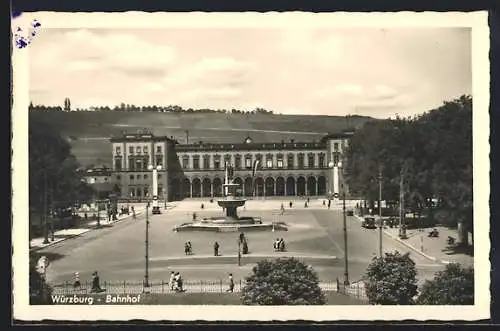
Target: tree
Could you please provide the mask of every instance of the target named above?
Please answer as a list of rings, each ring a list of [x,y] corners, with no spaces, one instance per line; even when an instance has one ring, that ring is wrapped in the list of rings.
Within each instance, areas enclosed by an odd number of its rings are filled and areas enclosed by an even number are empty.
[[[366,291],[370,304],[393,305],[407,305],[415,303],[413,299],[417,293],[416,267],[414,261],[409,257],[409,253],[402,255],[396,251],[393,253],[386,253],[384,257],[375,257],[367,268],[366,275]]]
[[[88,199],[91,194],[86,184],[82,182],[82,174],[78,171],[79,165],[76,159],[71,153],[71,147],[48,120],[35,112],[30,112],[29,117],[29,204],[30,208],[35,214],[42,215],[47,212],[51,205],[64,205],[67,207],[73,206],[74,201]]]
[[[417,300],[417,304],[426,305],[474,305],[474,270],[470,267],[463,268],[458,264],[448,264],[444,271],[437,272],[432,280],[427,280],[422,287],[420,292],[421,292]]]
[[[318,276],[314,270],[295,258],[281,258],[274,261],[262,260],[254,267],[251,275],[246,278],[246,284],[242,290],[241,299],[243,304],[250,305],[321,305],[325,304],[325,297],[319,286]]]

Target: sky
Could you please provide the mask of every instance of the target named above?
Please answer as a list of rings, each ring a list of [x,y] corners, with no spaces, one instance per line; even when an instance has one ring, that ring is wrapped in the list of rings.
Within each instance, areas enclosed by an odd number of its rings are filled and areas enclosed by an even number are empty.
[[[42,30],[30,46],[30,98],[33,103],[62,107],[65,98],[70,97],[72,108],[87,108],[93,106],[115,106],[121,103],[140,105],[179,105],[185,108],[232,109],[251,110],[260,107],[282,114],[349,115],[364,115],[379,118],[391,117],[395,115],[408,116],[423,113],[463,94],[472,94],[471,34],[469,28],[400,28],[396,29],[352,28],[348,29],[328,28],[261,28],[233,29],[226,28],[196,29],[52,29]]]

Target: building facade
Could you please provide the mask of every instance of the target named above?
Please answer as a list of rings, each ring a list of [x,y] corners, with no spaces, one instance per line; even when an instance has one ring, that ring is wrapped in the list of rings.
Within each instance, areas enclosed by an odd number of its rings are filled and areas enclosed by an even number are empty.
[[[151,193],[152,181],[152,171],[148,169],[149,164],[163,167],[158,172],[158,195],[160,199],[176,200],[193,197],[219,197],[223,195],[223,186],[225,171],[225,164],[231,164],[234,168],[233,181],[241,186],[237,193],[242,196],[249,197],[276,196],[323,196],[339,192],[342,187],[336,168],[347,146],[351,133],[345,133],[328,135],[318,142],[297,142],[293,140],[276,143],[256,143],[249,136],[242,142],[231,144],[204,143],[188,144],[176,144],[172,138],[154,136],[150,134],[129,134],[122,137],[112,139],[113,157],[113,173],[112,180],[118,183],[123,198],[144,199]],[[254,164],[258,165],[254,174]]]

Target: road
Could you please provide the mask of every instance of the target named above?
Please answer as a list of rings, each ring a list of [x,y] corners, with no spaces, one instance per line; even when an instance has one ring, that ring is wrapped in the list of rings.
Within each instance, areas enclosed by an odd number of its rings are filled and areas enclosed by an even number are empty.
[[[175,209],[150,217],[149,278],[153,280],[167,279],[171,270],[182,272],[184,278],[194,280],[225,279],[230,271],[237,280],[249,274],[256,260],[269,256],[276,256],[271,244],[278,237],[284,237],[287,244],[287,255],[295,256],[313,266],[322,281],[333,281],[337,277],[342,280],[344,272],[344,246],[342,213],[338,210],[300,209],[288,210],[280,220],[289,224],[289,232],[270,232],[246,233],[251,254],[242,258],[242,266],[237,266],[237,233],[177,233],[172,230],[174,226],[189,221],[190,215],[181,208]],[[144,276],[145,262],[145,217],[141,216],[134,220],[124,220],[112,226],[89,232],[79,237],[56,244],[38,252],[49,257],[52,261],[47,276],[53,283],[71,282],[74,272],[79,271],[81,280],[89,280],[93,271],[98,270],[102,280],[142,280]],[[373,257],[378,253],[378,230],[362,229],[357,218],[347,217],[348,241],[349,273],[351,281],[359,280]],[[409,252],[416,264],[420,277],[429,278],[443,266],[430,261],[417,253]],[[391,238],[383,236],[383,246],[385,252],[399,251],[403,253],[408,252],[407,248]],[[243,215],[261,216],[265,223],[273,220],[273,211],[257,210],[247,210],[239,213]],[[194,256],[184,257],[183,244],[188,240],[193,243]],[[213,258],[213,241],[219,242],[222,257]],[[221,211],[198,212],[199,216],[221,215]]]

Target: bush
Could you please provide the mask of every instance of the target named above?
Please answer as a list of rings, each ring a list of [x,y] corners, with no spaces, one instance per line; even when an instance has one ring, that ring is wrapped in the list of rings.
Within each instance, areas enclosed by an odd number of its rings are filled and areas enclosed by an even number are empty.
[[[366,275],[366,291],[370,304],[393,305],[408,305],[414,303],[413,297],[415,297],[417,293],[416,267],[414,261],[409,257],[409,253],[402,255],[397,251],[393,253],[386,253],[383,258],[375,257],[367,268]]]
[[[251,275],[246,278],[246,284],[242,290],[241,297],[242,303],[248,305],[323,305],[326,301],[324,294],[320,288],[317,274],[314,270],[298,260],[293,258],[282,258],[274,261],[262,260],[254,267]]]
[[[474,272],[473,268],[463,268],[458,264],[448,264],[445,270],[437,272],[432,280],[427,280],[423,285],[420,292],[421,292],[417,300],[417,303],[423,305],[474,305]]]

